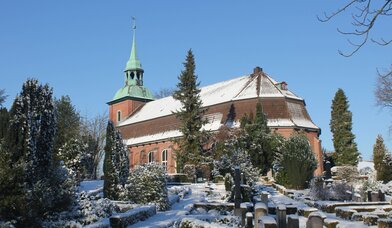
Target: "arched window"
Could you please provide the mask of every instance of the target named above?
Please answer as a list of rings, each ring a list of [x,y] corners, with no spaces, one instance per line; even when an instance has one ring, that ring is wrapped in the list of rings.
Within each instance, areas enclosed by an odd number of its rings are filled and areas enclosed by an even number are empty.
[[[130,75],[132,80],[133,80],[135,75],[134,72],[131,72]]]
[[[154,153],[152,150],[150,153],[149,151],[148,158],[148,163],[150,163],[154,161],[154,155],[153,157]]]
[[[121,111],[117,111],[117,122],[121,121]]]
[[[162,166],[164,167],[167,172],[168,157],[168,151],[169,150],[165,149],[162,151],[161,158]]]

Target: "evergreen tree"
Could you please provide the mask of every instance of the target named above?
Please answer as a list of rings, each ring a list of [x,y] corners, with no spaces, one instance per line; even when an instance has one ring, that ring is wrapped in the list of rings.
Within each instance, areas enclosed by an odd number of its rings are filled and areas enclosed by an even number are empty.
[[[240,139],[241,131],[237,130],[232,130],[227,134],[229,134],[228,138],[224,142],[223,153],[221,157],[214,161],[214,166],[213,175],[220,175],[224,176],[228,173],[234,176],[234,169],[236,166],[240,167],[241,172],[245,174],[246,179],[249,184],[256,182],[258,177],[259,171],[256,167],[254,167],[251,161],[251,158],[247,152],[247,151],[242,148]]]
[[[200,96],[200,89],[198,89],[199,84],[197,81],[197,77],[195,74],[195,63],[193,54],[191,50],[189,50],[184,65],[185,69],[183,70],[178,78],[179,82],[177,85],[177,90],[174,92],[173,97],[181,102],[182,107],[180,111],[175,112],[176,117],[182,122],[180,130],[183,136],[177,142],[178,146],[178,150],[175,151],[178,171],[180,172],[185,164],[199,164],[202,159],[203,145],[203,136],[207,134],[201,131],[202,125],[208,122],[202,118],[205,111],[202,107],[202,102]]]
[[[390,152],[387,152],[384,157],[383,159],[382,166],[382,171],[383,175],[381,180],[385,183],[387,183],[392,180],[392,156]]]
[[[11,185],[4,185],[11,188],[3,194],[0,204],[5,207],[3,212],[9,210],[4,216],[14,218],[18,218],[19,225],[38,225],[41,218],[49,211],[57,211],[65,208],[72,203],[73,192],[72,183],[68,181],[66,171],[60,167],[54,165],[53,158],[53,141],[56,127],[53,102],[52,97],[52,89],[47,85],[40,85],[37,80],[28,80],[24,83],[21,94],[16,98],[10,112],[10,124],[9,129],[5,138],[4,146],[1,157],[4,164],[0,166],[1,172],[7,174],[0,176],[0,182]]]
[[[0,89],[0,107],[2,107],[2,105],[7,97],[7,95],[5,95],[5,90],[4,89]]]
[[[282,149],[282,156],[279,163],[278,174],[279,172],[281,176],[285,176],[285,181],[287,181],[287,187],[298,189],[303,189],[309,182],[313,178],[313,173],[317,167],[317,162],[315,157],[310,147],[308,140],[304,134],[294,134],[286,141]]]
[[[4,138],[7,132],[9,123],[9,114],[6,108],[0,108],[0,140]]]
[[[383,181],[387,182],[392,179],[392,177],[389,165],[385,162],[387,160],[385,159],[389,153],[386,147],[385,148],[384,140],[381,135],[378,135],[376,141],[376,142],[373,147],[373,156],[374,168],[376,169],[377,173],[377,180]]]
[[[357,148],[357,144],[354,142],[355,136],[352,132],[352,113],[348,110],[349,106],[347,98],[344,93],[343,89],[338,89],[332,102],[331,111],[330,129],[333,135],[333,142],[336,154],[336,165],[357,165],[359,158],[359,153]]]
[[[129,166],[128,153],[126,148],[122,141],[122,138],[120,133],[115,127],[112,121],[109,121],[107,127],[106,139],[105,152],[104,164],[103,168],[104,174],[104,196],[109,199],[118,200],[120,199],[120,192],[124,187],[126,183],[129,173]]]
[[[67,142],[59,149],[58,154],[59,159],[63,161],[65,166],[73,172],[75,172],[76,176],[79,181],[88,177],[91,175],[91,161],[91,155],[89,152],[87,146],[89,146],[80,139],[72,139]]]
[[[242,124],[243,126],[243,132],[240,137],[239,140],[243,149],[247,151],[251,158],[252,164],[259,169],[260,169],[263,174],[266,174],[271,167],[272,169],[272,165],[274,158],[273,152],[270,144],[271,140],[270,130],[267,125],[267,120],[265,115],[263,112],[261,102],[259,101],[256,106],[256,114],[253,122],[244,119]]]
[[[67,142],[73,139],[80,138],[80,128],[81,122],[79,113],[73,105],[69,96],[61,96],[61,98],[55,101],[56,116],[57,122],[57,132],[55,138],[54,147],[54,151],[57,153],[60,147],[61,147]]]

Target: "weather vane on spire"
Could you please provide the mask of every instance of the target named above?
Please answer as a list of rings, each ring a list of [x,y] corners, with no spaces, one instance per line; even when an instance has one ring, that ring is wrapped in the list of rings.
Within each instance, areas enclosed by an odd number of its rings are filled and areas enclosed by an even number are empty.
[[[132,17],[133,24],[133,28],[135,31],[136,27],[136,18],[134,17]]]

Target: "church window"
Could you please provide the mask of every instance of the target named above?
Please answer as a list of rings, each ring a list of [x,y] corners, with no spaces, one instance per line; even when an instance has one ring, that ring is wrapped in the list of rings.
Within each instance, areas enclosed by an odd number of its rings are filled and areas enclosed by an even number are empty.
[[[162,151],[162,155],[161,162],[162,160],[162,165],[167,172],[168,157],[168,151],[169,150],[165,149]]]
[[[117,122],[121,121],[121,111],[117,111]]]
[[[150,153],[149,151],[148,158],[148,163],[150,163],[154,162],[154,153],[152,150]]]
[[[132,71],[130,75],[132,80],[133,80],[135,75],[134,72],[133,73]]]

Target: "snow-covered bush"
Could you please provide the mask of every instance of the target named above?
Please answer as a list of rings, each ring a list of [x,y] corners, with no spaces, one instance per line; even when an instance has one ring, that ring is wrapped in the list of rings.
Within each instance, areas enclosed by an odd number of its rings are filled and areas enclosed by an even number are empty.
[[[87,150],[87,144],[83,142],[79,139],[74,138],[64,144],[59,150],[58,154],[59,158],[63,161],[65,166],[70,169],[76,173],[77,180],[79,181],[83,179],[88,175],[89,165],[89,159],[90,161],[92,156]]]
[[[330,192],[326,186],[324,185],[324,181],[322,177],[318,176],[312,179],[310,183],[310,194],[314,200],[328,200],[330,197]]]
[[[350,183],[354,181],[358,178],[359,173],[358,172],[357,167],[353,166],[336,166],[332,168],[336,175],[337,179],[341,180],[345,180],[346,182],[350,182]]]
[[[366,175],[366,176],[370,175],[375,171],[371,168],[369,167],[365,167],[359,170],[359,172],[360,175]]]
[[[195,178],[196,174],[196,169],[195,165],[189,164],[185,164],[183,168],[183,173],[187,175],[188,180],[193,180]]]
[[[46,217],[42,224],[43,227],[80,227],[88,225],[96,222],[102,219],[107,218],[117,212],[120,212],[120,208],[110,200],[106,198],[96,198],[96,196],[90,195],[83,191],[83,192],[77,194],[77,198],[76,202],[71,210],[58,213],[52,213],[47,216]]]
[[[237,165],[239,167],[242,173],[244,173],[247,183],[251,185],[257,181],[259,174],[259,170],[253,167],[250,157],[247,152],[236,146],[237,142],[237,138],[233,138],[226,141],[224,150],[225,154],[223,154],[219,160],[215,160],[213,164],[214,164],[214,168],[213,173],[215,175],[225,175],[229,173],[234,176],[234,169]]]
[[[347,193],[353,191],[352,186],[347,183],[343,181],[338,181],[340,182],[334,182],[331,187],[331,194],[330,198],[333,200],[343,201],[346,200],[351,200],[351,194]]]
[[[100,219],[110,217],[114,212],[118,212],[120,210],[119,209],[116,205],[112,203],[112,201],[106,198],[101,198],[97,200],[92,196],[88,196],[85,192],[81,192],[79,196],[79,204],[77,208],[78,215],[79,217],[78,221],[82,224],[85,225],[93,223],[99,221]]]
[[[130,173],[126,186],[126,199],[139,204],[155,203],[158,210],[166,210],[169,208],[168,197],[168,192],[166,184],[166,173],[164,169],[160,164],[154,163],[150,163],[139,166]]]
[[[309,141],[304,134],[293,134],[284,144],[281,157],[279,161],[278,168],[278,173],[282,173],[281,175],[287,183],[287,187],[298,189],[304,188],[312,178],[314,171],[317,167],[317,162],[313,153],[310,147]]]

